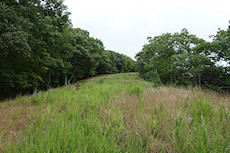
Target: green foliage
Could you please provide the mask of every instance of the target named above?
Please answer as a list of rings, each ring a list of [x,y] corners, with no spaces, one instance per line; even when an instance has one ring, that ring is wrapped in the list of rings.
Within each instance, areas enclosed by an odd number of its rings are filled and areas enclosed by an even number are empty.
[[[27,1],[23,0],[15,1],[17,0],[9,1],[0,1],[0,95],[0,99],[8,97],[14,97],[18,94],[32,93],[37,90],[43,90],[69,84],[85,78],[91,77],[96,75],[121,72],[127,72],[134,71],[134,62],[130,57],[113,52],[106,51],[101,40],[90,37],[88,31],[77,28],[72,28],[67,9],[62,0],[37,0]]]
[[[117,53],[113,51],[107,50],[109,51],[105,51],[108,52],[110,61],[111,61],[111,68],[113,73],[115,73],[120,72],[118,73],[125,72],[135,72],[135,61],[133,60],[129,57],[122,54]]]
[[[149,43],[143,46],[143,50],[136,55],[137,61],[137,70],[144,79],[154,82],[156,84],[165,84],[186,85],[184,86],[193,85],[197,85],[209,88],[212,87],[218,89],[222,89],[228,91],[230,86],[229,55],[228,45],[229,43],[229,29],[226,31],[220,30],[214,38],[214,41],[210,43],[206,42],[202,39],[197,38],[195,35],[189,34],[186,29],[182,29],[181,33],[176,33],[172,34],[168,33],[157,36],[152,38],[148,37]],[[224,67],[217,64],[224,61],[226,63]]]

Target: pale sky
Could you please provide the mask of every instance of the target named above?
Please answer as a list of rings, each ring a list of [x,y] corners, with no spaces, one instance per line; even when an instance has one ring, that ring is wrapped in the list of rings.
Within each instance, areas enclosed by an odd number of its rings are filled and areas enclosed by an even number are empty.
[[[90,32],[90,36],[102,40],[105,49],[125,54],[133,58],[142,48],[145,43],[148,36],[154,37],[162,34],[168,32],[172,33],[176,32],[180,32],[182,28],[187,28],[190,34],[194,34],[210,42],[209,35],[215,35],[219,28],[226,30],[229,24],[230,16],[230,0],[65,0],[64,4],[68,6],[68,11],[72,14],[70,17],[74,28],[80,28]]]

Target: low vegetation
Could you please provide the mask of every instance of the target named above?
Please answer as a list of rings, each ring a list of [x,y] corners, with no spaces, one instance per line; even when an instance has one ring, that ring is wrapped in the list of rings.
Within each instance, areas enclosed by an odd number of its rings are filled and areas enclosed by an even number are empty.
[[[137,73],[128,73],[124,74],[106,75],[85,80],[72,85],[43,92],[29,96],[19,97],[13,100],[0,104],[0,152],[88,152],[230,152],[230,123],[229,94],[221,94],[211,91],[206,91],[195,88],[190,88],[167,86],[163,86],[155,87],[152,83],[144,81],[138,77]]]

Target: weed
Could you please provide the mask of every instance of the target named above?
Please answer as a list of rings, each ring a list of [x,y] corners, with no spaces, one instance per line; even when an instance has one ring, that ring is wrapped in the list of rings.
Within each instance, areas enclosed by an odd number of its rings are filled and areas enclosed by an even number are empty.
[[[77,90],[80,89],[81,83],[78,81],[75,85],[75,86]]]
[[[128,73],[124,74],[119,74],[102,76],[88,79],[84,83],[80,82],[70,86],[42,92],[32,96],[18,97],[15,101],[11,101],[9,105],[5,104],[0,104],[0,109],[8,112],[14,108],[15,112],[19,112],[16,104],[33,106],[37,111],[30,111],[32,116],[25,115],[24,119],[33,118],[30,122],[23,121],[27,126],[17,133],[17,141],[12,142],[8,145],[4,146],[3,152],[230,152],[230,131],[229,133],[230,124],[229,95],[221,95],[214,92],[198,90],[193,88],[181,88],[170,86],[160,86],[156,88],[152,88],[152,83],[141,80],[136,73]],[[17,117],[11,112],[11,119],[15,120],[13,126],[23,127],[18,121],[24,116]],[[7,117],[0,110],[0,125],[6,127],[2,119]],[[6,129],[3,133],[1,130],[1,138],[11,134]],[[0,139],[2,143],[9,140],[9,139]]]
[[[15,121],[17,120],[18,116],[17,112],[16,114],[15,112],[12,117],[12,120]]]

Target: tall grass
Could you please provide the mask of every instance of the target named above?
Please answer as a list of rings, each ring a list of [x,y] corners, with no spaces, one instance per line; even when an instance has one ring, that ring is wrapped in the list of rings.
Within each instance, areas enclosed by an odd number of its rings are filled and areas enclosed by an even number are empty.
[[[229,95],[221,95],[202,91],[192,88],[161,87],[153,88],[151,83],[139,79],[136,73],[109,75],[94,78],[69,86],[25,97],[19,97],[15,100],[6,104],[1,104],[1,109],[4,110],[15,107],[15,105],[34,107],[33,111],[29,113],[30,119],[18,134],[18,139],[1,148],[3,152],[89,152],[173,152],[230,152],[230,122]],[[17,122],[20,118],[13,114],[13,122]],[[3,140],[3,135],[0,139]]]

